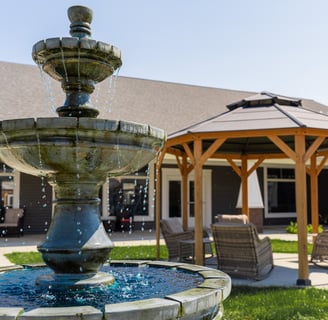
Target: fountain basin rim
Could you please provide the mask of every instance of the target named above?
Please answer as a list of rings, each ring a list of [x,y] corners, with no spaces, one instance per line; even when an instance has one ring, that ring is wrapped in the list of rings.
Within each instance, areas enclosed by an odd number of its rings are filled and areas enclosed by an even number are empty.
[[[168,318],[161,318],[166,320],[175,319],[179,316],[179,319],[190,319],[191,315],[198,311],[198,307],[206,302],[206,306],[204,310],[204,314],[218,307],[229,295],[231,291],[231,278],[226,274],[219,270],[201,266],[177,262],[140,260],[113,260],[108,263],[114,266],[136,266],[145,267],[149,266],[154,267],[174,268],[197,273],[204,278],[204,282],[195,288],[173,294],[163,298],[153,298],[131,302],[127,302],[105,305],[105,316],[111,313],[115,316],[118,312],[120,316],[126,312],[126,319],[134,313],[137,317],[141,314],[147,313],[148,310],[152,316],[155,314],[150,312],[159,306],[171,313],[175,310],[177,316]],[[32,315],[37,319],[39,314],[39,319],[44,319],[44,316],[51,314],[55,315],[58,310],[58,308],[37,308],[23,313],[23,308],[16,314],[25,317]],[[87,306],[81,307],[64,307],[59,309],[63,312],[67,311],[67,315],[74,315],[80,310],[82,315],[84,309],[89,309],[93,314],[101,312],[97,308]],[[1,308],[6,309],[10,312],[10,309],[20,309],[18,308]],[[153,318],[143,318],[144,320],[153,319]],[[213,315],[213,319],[220,319]],[[33,267],[33,265],[25,265],[29,267]],[[0,314],[0,320],[4,319]],[[218,313],[222,312],[219,307]],[[18,316],[17,319],[21,318]]]
[[[67,37],[54,37],[41,40],[34,44],[32,48],[32,57],[34,61],[38,64],[44,64],[47,60],[55,57],[57,52],[60,58],[67,53],[71,55],[76,57],[83,58],[85,54],[94,53],[100,61],[110,61],[115,63],[114,66],[119,67],[122,65],[121,58],[121,50],[113,45],[100,41],[89,38]]]
[[[130,121],[118,120],[87,118],[65,117],[43,117],[41,118],[21,118],[4,120],[0,121],[0,129],[5,133],[16,130],[45,129],[71,129],[88,130],[105,131],[118,132],[133,133],[139,135],[143,135],[155,137],[159,139],[167,139],[164,130],[149,125]]]

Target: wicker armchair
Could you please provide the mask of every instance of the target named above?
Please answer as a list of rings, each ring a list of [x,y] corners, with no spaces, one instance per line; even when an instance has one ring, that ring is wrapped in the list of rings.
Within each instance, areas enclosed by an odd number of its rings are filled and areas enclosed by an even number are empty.
[[[187,240],[194,240],[194,234],[193,230],[184,230],[181,223],[179,218],[169,218],[167,219],[163,219],[160,223],[162,234],[164,238],[168,251],[169,256],[169,260],[178,260],[181,258],[185,261],[189,261],[193,260],[192,258],[193,248],[189,245],[180,245],[180,241]],[[205,244],[205,250],[204,255],[212,255],[212,249],[210,244]],[[204,232],[204,238],[208,238],[207,232]]]
[[[17,209],[9,208],[5,210],[4,221],[0,223],[0,236],[4,236],[15,235],[19,236],[23,235],[23,225],[24,213],[24,209]]]
[[[328,230],[318,234],[316,239],[314,243],[311,258],[311,262],[315,263],[318,262],[328,262]]]
[[[260,280],[266,278],[273,268],[273,259],[271,243],[269,238],[267,237],[261,240],[258,235],[255,225],[251,224],[216,224],[212,225],[212,233],[214,240],[217,256],[218,268],[232,277]]]

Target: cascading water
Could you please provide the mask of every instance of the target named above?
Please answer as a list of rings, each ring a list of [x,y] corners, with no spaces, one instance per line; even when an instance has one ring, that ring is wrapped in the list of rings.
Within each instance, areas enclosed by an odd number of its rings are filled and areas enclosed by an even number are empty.
[[[92,106],[90,98],[96,84],[111,76],[122,64],[120,50],[111,45],[91,39],[91,31],[92,11],[86,7],[75,6],[68,9],[71,37],[53,38],[40,41],[33,46],[32,57],[39,67],[53,78],[59,81],[66,96],[65,104],[56,109],[58,118],[19,119],[0,121],[0,158],[10,167],[22,172],[48,179],[54,190],[55,196],[52,219],[45,241],[38,248],[46,264],[52,269],[53,273],[40,275],[36,282],[40,285],[59,289],[89,287],[108,285],[114,281],[114,277],[108,273],[98,271],[108,258],[113,245],[100,220],[100,210],[99,189],[105,182],[108,176],[116,177],[135,172],[149,163],[154,157],[165,141],[164,131],[146,125],[114,120],[97,119],[99,111]],[[163,319],[218,319],[222,314],[219,304],[229,295],[231,283],[228,276],[219,271],[197,266],[187,266],[179,263],[137,262],[139,266],[151,265],[155,268],[162,267],[187,270],[200,274],[206,280],[200,286],[183,293],[170,294],[166,299],[149,299],[138,304],[126,306],[105,306],[105,313],[111,319],[131,318],[131,309],[134,317],[139,313],[139,318],[144,320],[158,318]],[[40,319],[46,319],[48,314],[57,315],[58,310],[31,311],[34,317],[40,313]],[[64,311],[66,316],[88,313],[90,309]],[[103,315],[96,311],[97,319],[102,319]],[[3,319],[0,306],[0,320]]]

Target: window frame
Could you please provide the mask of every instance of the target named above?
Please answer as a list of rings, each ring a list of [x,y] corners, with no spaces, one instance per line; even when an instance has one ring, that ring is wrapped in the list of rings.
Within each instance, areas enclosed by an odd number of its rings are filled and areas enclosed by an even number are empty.
[[[265,218],[271,219],[278,218],[296,218],[296,211],[294,212],[269,212],[269,201],[268,186],[268,182],[292,182],[296,183],[295,177],[293,178],[269,178],[268,175],[268,169],[295,169],[294,166],[287,166],[267,165],[263,167],[264,181],[264,201],[265,205],[264,212]]]

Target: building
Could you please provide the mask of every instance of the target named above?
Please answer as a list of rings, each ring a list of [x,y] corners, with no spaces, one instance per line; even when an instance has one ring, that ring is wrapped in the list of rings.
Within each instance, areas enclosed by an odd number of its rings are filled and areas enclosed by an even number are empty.
[[[100,118],[120,119],[149,124],[163,129],[169,134],[173,133],[227,111],[227,105],[254,95],[254,92],[238,91],[121,77],[100,83],[91,97],[94,106],[99,106]],[[0,119],[35,118],[57,116],[53,110],[64,102],[64,97],[59,84],[53,81],[34,66],[0,62],[1,80]],[[154,228],[155,164],[151,163],[147,167],[130,176],[110,179],[103,187],[100,194],[102,201],[102,218],[107,229],[121,228],[121,223],[116,224],[116,218],[122,216],[127,219],[127,229],[131,216],[135,228]],[[1,168],[1,195],[5,206],[20,207],[25,208],[24,233],[45,233],[51,221],[52,197],[52,190],[45,180],[15,171],[3,164]],[[295,220],[295,178],[293,166],[289,161],[276,161],[272,160],[261,165],[256,172],[254,187],[257,192],[257,197],[263,201],[263,207],[255,204],[264,224],[288,224],[290,220]],[[207,227],[213,222],[214,216],[219,213],[239,213],[238,202],[240,179],[226,162],[219,160],[209,160],[204,167],[204,222]],[[161,209],[162,217],[181,216],[181,179],[175,158],[168,154],[162,166]],[[328,113],[328,107],[309,99],[301,99],[303,108],[326,114]],[[193,177],[192,172],[189,176],[188,208],[190,225],[193,225]],[[319,211],[323,220],[328,216],[328,201],[324,195],[319,193]],[[319,177],[319,192],[323,192],[328,181],[328,170],[323,170]]]

